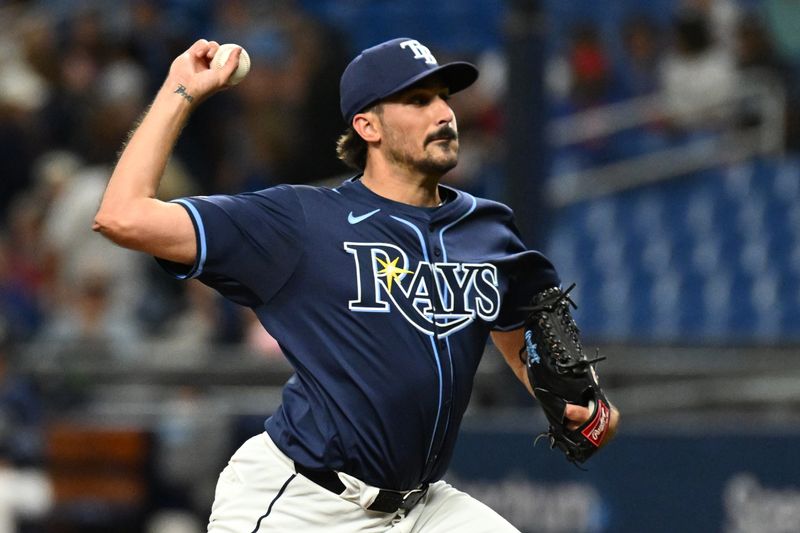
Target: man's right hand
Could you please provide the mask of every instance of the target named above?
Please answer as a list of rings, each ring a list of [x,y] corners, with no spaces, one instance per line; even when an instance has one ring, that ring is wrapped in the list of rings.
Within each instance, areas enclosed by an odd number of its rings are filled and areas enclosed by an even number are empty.
[[[236,69],[241,51],[238,47],[232,51],[227,61],[221,69],[213,68],[210,63],[220,46],[218,42],[201,39],[194,43],[191,47],[173,61],[164,87],[171,92],[176,92],[185,98],[194,107],[203,100],[218,91],[228,87],[226,83]]]

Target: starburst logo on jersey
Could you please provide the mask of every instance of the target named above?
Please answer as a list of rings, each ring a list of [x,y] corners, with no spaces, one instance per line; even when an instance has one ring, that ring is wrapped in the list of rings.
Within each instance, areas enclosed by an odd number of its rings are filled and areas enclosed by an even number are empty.
[[[397,309],[412,326],[429,335],[446,336],[467,326],[478,317],[487,321],[494,321],[499,314],[500,298],[496,266],[486,263],[456,263],[452,262],[432,263],[423,260],[412,266],[405,251],[396,245],[385,243],[364,243],[344,242],[344,249],[354,257],[357,291],[356,298],[349,301],[349,309],[356,312],[390,312]]]

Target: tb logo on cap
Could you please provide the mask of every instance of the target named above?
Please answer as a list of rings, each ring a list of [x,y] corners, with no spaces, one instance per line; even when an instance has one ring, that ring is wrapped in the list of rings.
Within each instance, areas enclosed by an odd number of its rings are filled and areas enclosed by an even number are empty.
[[[410,48],[414,54],[414,59],[424,59],[426,64],[436,65],[438,64],[435,58],[428,48],[416,40],[407,40],[400,43],[400,48]]]

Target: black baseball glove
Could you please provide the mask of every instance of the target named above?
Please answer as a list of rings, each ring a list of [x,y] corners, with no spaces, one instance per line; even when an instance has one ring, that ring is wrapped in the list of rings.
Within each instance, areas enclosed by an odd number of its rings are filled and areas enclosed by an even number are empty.
[[[533,298],[530,306],[524,308],[529,313],[525,323],[525,344],[520,351],[520,357],[525,362],[530,383],[539,402],[549,422],[549,430],[541,435],[549,438],[551,448],[557,448],[564,452],[568,460],[574,463],[583,463],[598,449],[609,429],[611,410],[609,403],[598,383],[594,365],[603,358],[587,359],[583,353],[578,329],[570,313],[570,306],[577,307],[567,294],[575,287],[574,283],[566,291],[553,287],[536,294]],[[590,409],[591,417],[576,429],[568,429],[565,413],[567,403],[581,405]]]

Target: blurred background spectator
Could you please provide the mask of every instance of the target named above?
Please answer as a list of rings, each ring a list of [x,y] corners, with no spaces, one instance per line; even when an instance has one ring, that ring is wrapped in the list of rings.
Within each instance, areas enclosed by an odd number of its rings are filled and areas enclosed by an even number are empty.
[[[657,91],[660,86],[659,73],[665,47],[665,32],[651,16],[644,14],[632,15],[625,20],[621,28],[621,34],[623,41],[623,53],[621,58],[622,66],[618,71],[623,92],[627,98],[648,95]]]
[[[671,53],[666,57],[662,66],[662,85],[667,100],[668,112],[675,127],[686,129],[701,129],[713,122],[717,111],[717,105],[726,101],[737,84],[735,67],[733,59],[733,50],[725,47],[716,38],[708,14],[702,10],[686,8],[677,14],[673,23],[673,40]]]

